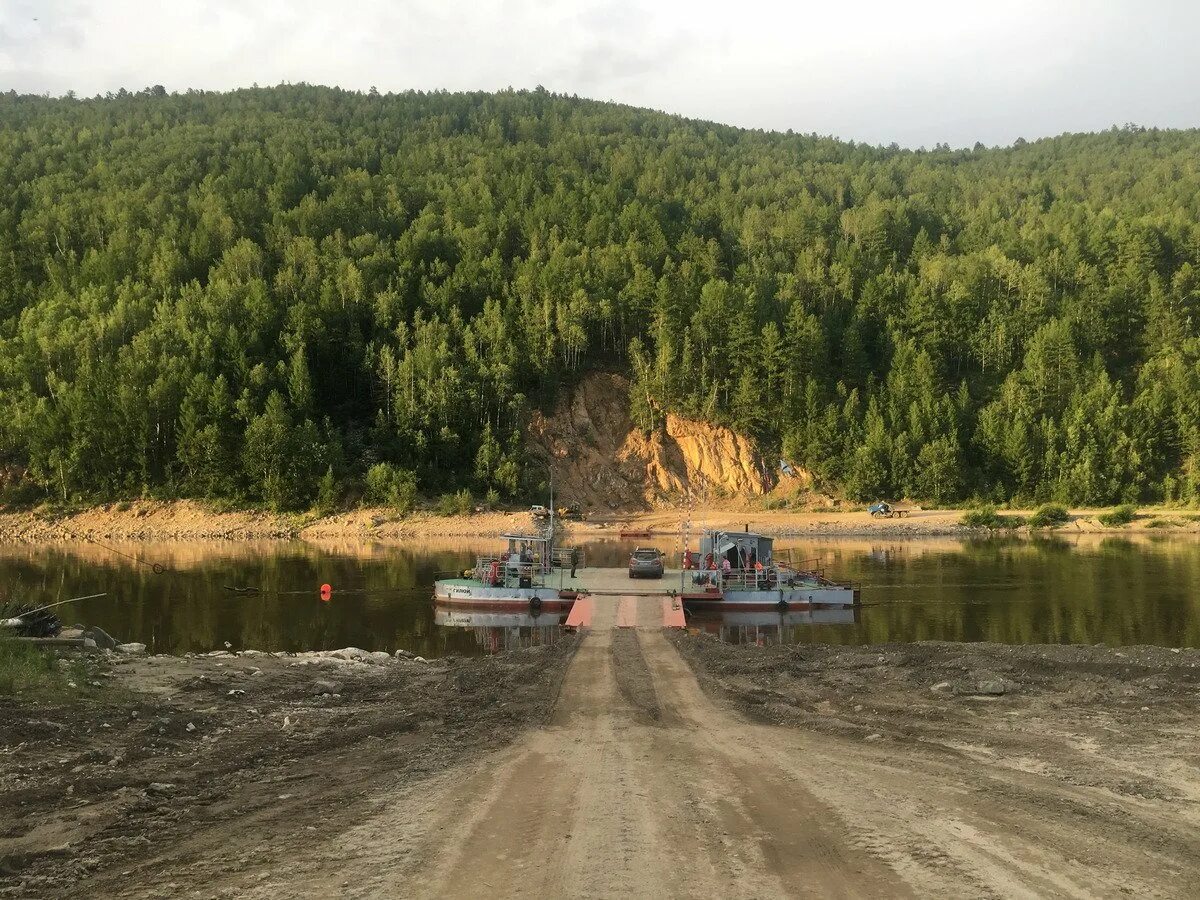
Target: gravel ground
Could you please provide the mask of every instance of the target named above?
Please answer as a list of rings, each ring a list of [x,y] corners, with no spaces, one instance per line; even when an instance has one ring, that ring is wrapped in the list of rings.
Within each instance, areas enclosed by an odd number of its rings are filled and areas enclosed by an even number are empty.
[[[181,883],[202,884],[219,896],[221,880],[245,869],[294,858],[323,833],[344,828],[364,815],[376,794],[453,766],[465,755],[502,746],[549,714],[575,643],[568,639],[555,645],[476,659],[413,660],[356,653],[279,656],[251,654],[192,657],[87,656],[88,681],[77,696],[49,702],[13,697],[0,708],[0,896],[173,896]]]

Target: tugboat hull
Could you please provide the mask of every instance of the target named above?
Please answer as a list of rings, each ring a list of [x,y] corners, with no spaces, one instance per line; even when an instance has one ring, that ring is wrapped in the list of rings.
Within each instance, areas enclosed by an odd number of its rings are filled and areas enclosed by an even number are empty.
[[[724,592],[700,592],[683,594],[683,600],[696,607],[711,606],[727,609],[738,609],[750,611],[792,609],[849,608],[857,603],[857,591],[850,587],[836,586],[814,586],[810,588],[801,587],[766,590],[728,590]]]
[[[434,596],[437,603],[447,605],[482,608],[497,610],[527,611],[534,600],[540,601],[540,609],[548,611],[566,611],[570,609],[576,597],[575,592],[562,592],[545,586],[528,588],[495,586],[455,579],[435,582]]]

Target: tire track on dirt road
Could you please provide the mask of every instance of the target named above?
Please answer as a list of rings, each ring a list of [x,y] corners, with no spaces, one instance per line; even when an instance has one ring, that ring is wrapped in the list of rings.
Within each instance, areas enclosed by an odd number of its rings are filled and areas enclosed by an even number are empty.
[[[322,879],[301,884],[272,884],[272,894],[320,895],[333,889],[342,896],[509,896],[633,897],[894,896],[907,893],[893,872],[870,853],[852,844],[836,815],[795,780],[735,756],[703,733],[709,719],[728,729],[729,715],[718,711],[696,686],[685,709],[660,700],[664,677],[676,677],[643,656],[643,642],[661,641],[661,603],[638,604],[638,631],[616,631],[616,599],[600,598],[591,629],[575,654],[550,721],[508,747],[415,788],[337,842],[347,861]]]
[[[916,743],[877,742],[755,722],[710,696],[661,629],[661,603],[638,603],[635,629],[617,629],[617,599],[598,598],[592,625],[566,672],[557,704],[543,727],[522,734],[514,743],[382,798],[379,812],[334,840],[304,877],[275,879],[255,896],[457,896],[528,897],[1021,896],[1091,896],[1117,893],[1125,884],[1145,894],[1164,895],[1154,871],[1170,864],[1170,844],[1148,856],[1144,844],[1121,845],[1126,831],[1091,811],[1104,808],[1103,794],[1080,786],[1054,788],[1030,773],[981,769],[958,754]]]

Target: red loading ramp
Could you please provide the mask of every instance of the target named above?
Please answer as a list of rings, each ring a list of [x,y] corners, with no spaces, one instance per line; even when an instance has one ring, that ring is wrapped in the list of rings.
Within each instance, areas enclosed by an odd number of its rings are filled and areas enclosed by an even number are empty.
[[[669,597],[662,600],[663,622],[663,628],[682,628],[686,627],[686,623],[684,609],[682,600],[677,597]]]
[[[593,611],[593,602],[590,597],[582,596],[576,598],[565,623],[566,628],[586,628],[591,626]]]

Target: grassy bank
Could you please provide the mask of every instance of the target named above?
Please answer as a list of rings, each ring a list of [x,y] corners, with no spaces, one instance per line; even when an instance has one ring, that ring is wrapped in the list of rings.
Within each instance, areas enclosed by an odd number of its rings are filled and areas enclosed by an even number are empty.
[[[90,690],[92,676],[84,660],[77,657],[60,666],[60,658],[53,651],[28,641],[0,634],[0,698],[18,695],[32,698],[57,700],[86,695]]]

